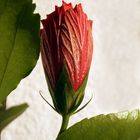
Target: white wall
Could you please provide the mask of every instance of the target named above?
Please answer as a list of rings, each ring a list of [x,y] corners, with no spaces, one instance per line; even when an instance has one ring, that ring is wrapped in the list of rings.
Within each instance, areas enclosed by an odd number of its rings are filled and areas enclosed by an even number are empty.
[[[140,0],[80,0],[71,0],[75,4],[81,2],[87,15],[94,21],[94,27],[93,31],[94,35],[94,46],[95,44],[93,61],[86,93],[84,102],[90,98],[92,93],[94,97],[90,104],[82,111],[78,114],[72,117],[71,120],[70,125],[86,117],[90,117],[102,113],[116,112],[126,110],[131,110],[136,108],[140,108]],[[59,130],[60,126],[61,117],[52,110],[42,99],[39,94],[39,90],[43,91],[45,97],[51,102],[51,99],[48,92],[41,63],[39,59],[37,66],[33,71],[30,76],[23,80],[21,82],[17,89],[9,96],[8,101],[8,106],[10,106],[24,102],[26,102],[31,106],[25,113],[6,128],[3,132],[3,140],[54,140],[56,137]],[[36,2],[37,6],[36,12],[39,12],[44,19],[46,15],[53,11],[56,4],[61,4],[61,0],[33,0]],[[70,0],[66,0],[68,3]]]

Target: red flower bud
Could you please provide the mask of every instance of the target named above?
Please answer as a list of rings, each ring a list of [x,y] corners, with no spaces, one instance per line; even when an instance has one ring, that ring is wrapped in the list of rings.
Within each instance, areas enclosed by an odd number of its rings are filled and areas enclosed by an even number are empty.
[[[92,57],[93,48],[92,31],[92,21],[88,20],[86,15],[83,11],[81,4],[77,5],[73,8],[71,3],[67,5],[64,1],[61,7],[55,7],[55,11],[49,15],[48,14],[46,19],[42,20],[43,28],[41,32],[42,43],[41,50],[42,59],[43,65],[48,83],[49,85],[50,92],[53,92],[52,95],[55,106],[57,108],[56,102],[61,98],[57,99],[56,99],[58,95],[58,86],[61,86],[63,92],[69,92],[66,86],[69,87],[71,86],[71,90],[72,94],[78,92],[79,94],[79,89],[83,84],[88,74],[90,68]],[[73,104],[73,106],[76,99],[77,98],[78,98],[80,103],[81,103],[83,96],[85,88],[86,82],[85,82],[83,90],[81,94],[82,97],[78,97],[79,95],[75,97],[74,101],[69,101],[71,102],[67,104]],[[63,78],[59,78],[64,74],[61,73],[64,73],[64,68],[66,72],[65,76]],[[69,110],[72,106],[72,105],[68,105]],[[63,79],[64,82],[60,82],[61,80],[59,79]],[[78,102],[78,104],[76,106],[80,104]],[[70,86],[67,85],[70,84]],[[64,93],[67,94],[69,93]]]

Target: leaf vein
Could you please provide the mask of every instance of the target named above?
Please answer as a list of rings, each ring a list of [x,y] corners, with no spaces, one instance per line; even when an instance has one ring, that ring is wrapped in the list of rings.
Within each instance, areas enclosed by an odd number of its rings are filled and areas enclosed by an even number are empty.
[[[21,16],[22,18],[24,13],[25,7],[23,7],[18,17],[17,21],[17,25],[15,31],[14,39],[13,40],[11,52],[10,52],[8,60],[6,64],[2,78],[0,82],[0,90],[2,86],[2,84],[3,82],[6,74],[9,63],[12,56],[12,55],[16,41],[18,29],[21,22],[20,19],[21,21]]]

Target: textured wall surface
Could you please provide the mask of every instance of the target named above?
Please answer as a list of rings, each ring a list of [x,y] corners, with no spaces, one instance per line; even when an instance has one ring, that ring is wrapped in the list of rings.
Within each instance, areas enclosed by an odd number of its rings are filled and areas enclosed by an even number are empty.
[[[76,115],[71,118],[70,125],[86,117],[90,117],[97,114],[115,112],[126,110],[131,110],[136,108],[140,108],[140,0],[71,0],[73,3],[73,5],[80,2],[83,4],[84,10],[90,18],[94,20],[94,46],[95,44],[92,66],[90,73],[88,84],[84,101],[85,103],[91,96],[93,93],[93,99],[89,105],[82,111]],[[56,137],[59,130],[60,126],[61,117],[52,110],[42,99],[39,94],[40,89],[47,100],[51,102],[42,68],[41,61],[39,60],[36,67],[30,75],[26,79],[22,80],[18,87],[8,98],[8,106],[16,105],[23,102],[27,102],[30,106],[28,110],[21,116],[11,124],[3,131],[2,138],[4,140],[54,140]],[[61,5],[61,0],[34,0],[37,6],[36,12],[40,13],[42,18],[45,18],[45,15],[53,11],[56,4]],[[70,2],[70,0],[66,0],[66,2]]]

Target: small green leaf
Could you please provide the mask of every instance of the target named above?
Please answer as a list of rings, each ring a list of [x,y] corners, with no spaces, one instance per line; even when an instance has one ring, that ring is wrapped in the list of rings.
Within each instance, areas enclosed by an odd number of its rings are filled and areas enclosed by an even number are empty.
[[[0,131],[4,128],[11,122],[24,112],[27,108],[29,106],[26,104],[20,104],[22,105],[15,106],[10,108],[5,111],[0,113]]]
[[[135,111],[128,113],[129,112],[116,113],[118,114],[101,115],[94,117],[90,119],[85,119],[71,127],[67,130],[58,136],[57,140],[139,140],[140,138],[140,112],[139,110],[135,110]]]
[[[21,80],[22,79],[26,77],[32,70],[36,64],[37,61],[39,56],[40,46],[39,32],[40,24],[40,16],[37,14],[33,14],[34,8],[35,10],[35,5],[32,4],[32,0],[0,0],[0,103],[2,103],[10,93],[11,91],[15,89]]]

